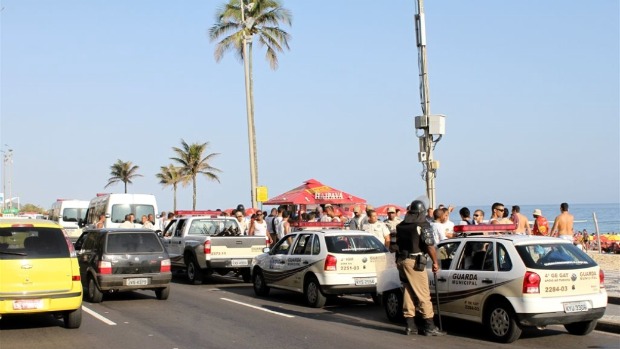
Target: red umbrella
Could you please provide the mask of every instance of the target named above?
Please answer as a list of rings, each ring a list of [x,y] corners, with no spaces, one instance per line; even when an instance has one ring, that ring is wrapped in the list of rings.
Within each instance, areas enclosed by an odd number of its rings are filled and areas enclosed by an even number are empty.
[[[262,204],[267,205],[293,205],[326,204],[340,205],[361,204],[366,203],[366,200],[334,188],[323,184],[314,179],[309,179],[300,186],[270,199]]]
[[[400,210],[399,214],[401,214],[402,215],[406,213],[407,209],[401,206],[393,204],[387,204],[375,208],[374,210],[376,211],[378,215],[387,215],[387,211],[389,207],[393,207],[397,210]]]

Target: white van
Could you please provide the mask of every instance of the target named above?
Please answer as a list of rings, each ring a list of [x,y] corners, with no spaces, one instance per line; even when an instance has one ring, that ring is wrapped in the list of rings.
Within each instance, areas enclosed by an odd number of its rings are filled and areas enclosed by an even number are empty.
[[[85,226],[94,227],[100,215],[104,214],[106,218],[104,224],[104,228],[117,228],[124,222],[126,214],[133,213],[135,216],[135,228],[141,228],[141,216],[152,214],[155,218],[159,214],[155,196],[150,194],[99,194],[91,200],[88,206],[88,211],[85,223]],[[158,219],[155,219],[154,225],[156,230],[160,230]]]
[[[54,221],[64,228],[70,238],[74,241],[81,235],[82,230],[78,225],[78,223],[86,218],[86,213],[90,202],[86,200],[76,200],[59,199],[53,203],[50,212],[50,220]]]

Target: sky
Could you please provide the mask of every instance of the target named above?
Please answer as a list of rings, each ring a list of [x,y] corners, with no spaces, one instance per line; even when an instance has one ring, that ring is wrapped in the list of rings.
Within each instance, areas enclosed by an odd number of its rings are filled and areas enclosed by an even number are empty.
[[[129,193],[155,193],[161,211],[172,209],[173,190],[158,183],[155,174],[172,162],[172,147],[179,147],[182,139],[189,143],[209,142],[208,153],[219,153],[211,165],[221,170],[219,183],[200,177],[197,185],[199,209],[231,208],[240,203],[250,207],[250,181],[243,64],[231,51],[218,63],[214,58],[215,43],[209,40],[208,30],[215,22],[215,12],[225,1],[101,0],[0,0],[0,145],[3,152],[13,149],[12,171],[10,192],[22,202],[49,208],[58,197],[88,200],[101,192],[124,192],[122,183],[105,188],[112,164],[119,159],[137,164],[141,175],[128,188]],[[509,204],[620,203],[620,9],[618,0],[576,1],[545,1],[447,0],[425,2],[431,114],[446,114],[446,134],[435,147],[435,159],[440,162],[436,183],[437,203],[489,205],[497,201]],[[293,26],[281,25],[291,35],[290,50],[279,54],[279,69],[270,70],[263,47],[254,44],[254,96],[259,185],[267,186],[271,198],[312,178],[367,200],[369,204],[395,203],[404,206],[425,192],[414,117],[421,114],[417,54],[414,23],[415,1],[282,0],[282,5],[293,13]],[[192,186],[178,188],[178,209],[192,208]]]

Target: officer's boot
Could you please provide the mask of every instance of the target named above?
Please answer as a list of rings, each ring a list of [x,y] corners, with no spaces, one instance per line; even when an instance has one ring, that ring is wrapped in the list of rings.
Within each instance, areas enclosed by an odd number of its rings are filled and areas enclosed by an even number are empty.
[[[409,317],[407,318],[406,319],[406,323],[405,334],[408,335],[415,334],[413,335],[418,334],[418,330],[414,320],[416,319],[413,317]]]
[[[446,333],[439,330],[434,324],[433,318],[428,318],[430,319],[425,319],[425,323],[424,334],[426,336],[442,336],[446,334]]]

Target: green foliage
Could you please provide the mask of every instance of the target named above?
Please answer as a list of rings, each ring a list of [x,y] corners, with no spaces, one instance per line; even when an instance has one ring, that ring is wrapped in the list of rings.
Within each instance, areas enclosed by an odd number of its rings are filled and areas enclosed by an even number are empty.
[[[33,204],[28,203],[21,206],[20,213],[27,212],[34,212],[40,214],[47,214],[46,210],[44,208],[37,206]]]
[[[110,166],[111,172],[110,171],[111,176],[108,181],[104,188],[122,181],[124,184],[124,192],[127,193],[127,183],[133,183],[132,180],[136,177],[142,177],[142,175],[137,173],[139,166],[133,165],[131,161],[124,162],[118,158],[117,162]]]

